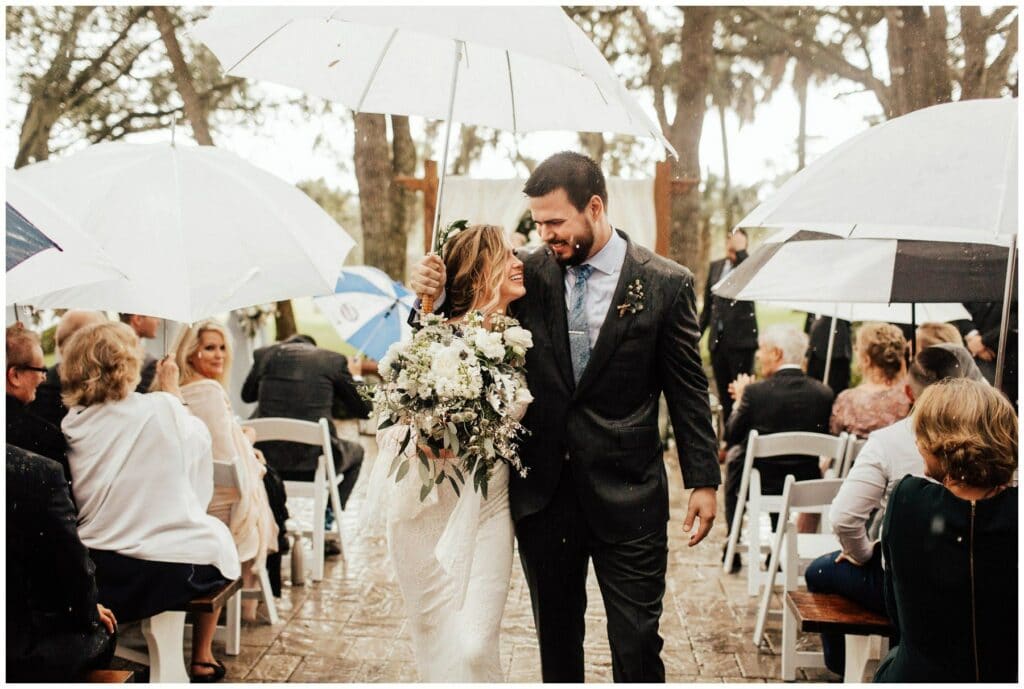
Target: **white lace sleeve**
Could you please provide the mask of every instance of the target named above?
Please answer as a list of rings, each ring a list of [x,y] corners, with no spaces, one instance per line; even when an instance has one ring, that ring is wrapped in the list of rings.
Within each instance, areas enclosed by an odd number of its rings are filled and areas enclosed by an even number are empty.
[[[437,503],[436,491],[421,502],[419,498],[420,483],[415,479],[419,475],[413,468],[401,482],[396,482],[394,474],[389,476],[389,471],[398,454],[409,427],[404,425],[397,425],[378,431],[377,436],[378,452],[371,469],[366,496],[360,517],[360,530],[371,536],[382,536],[387,522],[413,518],[425,507]],[[419,461],[416,456],[416,434],[414,429],[404,453],[406,459],[411,462]]]

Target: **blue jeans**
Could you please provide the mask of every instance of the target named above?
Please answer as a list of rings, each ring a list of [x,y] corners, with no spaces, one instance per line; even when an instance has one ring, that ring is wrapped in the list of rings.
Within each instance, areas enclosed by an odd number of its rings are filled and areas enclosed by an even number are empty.
[[[870,560],[861,567],[845,561],[836,564],[835,560],[841,552],[837,551],[819,557],[810,564],[805,573],[807,587],[810,592],[839,594],[875,612],[886,614],[883,592],[883,575],[880,548],[877,544]],[[845,640],[843,634],[821,634],[825,663],[828,669],[841,675],[845,672]]]

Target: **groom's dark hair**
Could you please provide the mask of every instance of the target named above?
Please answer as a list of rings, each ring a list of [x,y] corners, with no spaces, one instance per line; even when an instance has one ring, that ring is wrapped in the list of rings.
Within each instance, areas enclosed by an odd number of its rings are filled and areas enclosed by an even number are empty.
[[[577,210],[583,212],[593,195],[599,196],[607,211],[607,190],[604,176],[598,164],[588,156],[572,151],[564,151],[555,154],[543,161],[532,173],[526,183],[523,190],[526,195],[532,198],[544,196],[560,188],[564,189],[570,201]]]

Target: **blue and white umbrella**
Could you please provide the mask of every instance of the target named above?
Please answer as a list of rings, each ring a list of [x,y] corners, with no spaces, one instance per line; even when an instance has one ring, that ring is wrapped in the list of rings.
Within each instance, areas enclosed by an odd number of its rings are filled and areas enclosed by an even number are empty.
[[[377,360],[381,359],[392,344],[411,336],[412,332],[407,322],[415,301],[415,295],[380,269],[365,266],[342,269],[333,295],[314,298],[314,303],[335,329],[341,338],[367,356]]]

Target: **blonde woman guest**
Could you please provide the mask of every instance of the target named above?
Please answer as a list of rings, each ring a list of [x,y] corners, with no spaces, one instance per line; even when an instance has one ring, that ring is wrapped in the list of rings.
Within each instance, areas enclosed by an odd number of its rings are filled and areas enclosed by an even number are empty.
[[[891,425],[909,414],[910,403],[905,394],[906,358],[907,343],[900,329],[894,325],[886,323],[863,323],[856,336],[855,355],[863,377],[859,385],[840,393],[834,402],[830,424],[830,433],[837,434],[846,431],[865,438],[870,432]]]
[[[1018,490],[1013,484],[1018,448],[1018,419],[1005,395],[983,382],[958,379],[939,382],[925,390],[915,404],[913,428],[928,480],[908,475],[895,487],[888,503],[882,529],[882,554],[886,565],[884,587],[887,610],[899,633],[899,641],[879,667],[874,681],[899,682],[1015,682],[1018,677]]]
[[[243,429],[234,416],[226,389],[232,358],[230,339],[225,329],[216,322],[208,321],[181,330],[173,350],[178,369],[182,396],[190,412],[203,421],[211,435],[214,460],[237,465],[240,485],[238,490],[216,486],[207,512],[223,520],[230,528],[242,562],[243,582],[246,588],[257,587],[257,571],[265,567],[267,552],[277,552],[278,531],[263,482],[266,469],[262,456],[253,449],[250,429]],[[255,619],[258,599],[243,601],[243,618]]]
[[[139,382],[142,359],[135,333],[122,323],[103,323],[84,327],[67,343],[60,369],[63,399],[69,410],[61,425],[68,442],[73,492],[79,510],[78,533],[95,563],[99,596],[122,621],[139,620],[169,609],[178,609],[194,597],[214,591],[241,574],[237,551],[227,526],[205,512],[214,491],[210,433],[183,405],[177,383],[178,369],[173,361],[162,360],[155,371],[164,392],[146,395],[134,391]],[[226,669],[213,657],[212,642],[219,610],[195,616],[192,648],[192,681],[215,682],[223,677]]]

